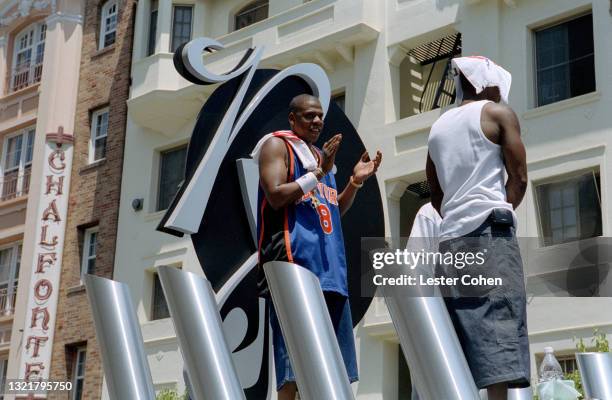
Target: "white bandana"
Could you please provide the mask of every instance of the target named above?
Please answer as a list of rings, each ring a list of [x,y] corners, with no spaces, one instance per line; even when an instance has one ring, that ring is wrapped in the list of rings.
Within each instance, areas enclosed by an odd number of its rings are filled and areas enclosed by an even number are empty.
[[[463,99],[463,94],[461,86],[460,77],[458,72],[461,72],[475,88],[477,94],[481,93],[486,87],[498,87],[500,91],[502,101],[507,104],[512,78],[511,74],[503,68],[486,57],[475,56],[469,57],[460,57],[452,59],[452,67],[455,73],[456,103],[458,106]]]

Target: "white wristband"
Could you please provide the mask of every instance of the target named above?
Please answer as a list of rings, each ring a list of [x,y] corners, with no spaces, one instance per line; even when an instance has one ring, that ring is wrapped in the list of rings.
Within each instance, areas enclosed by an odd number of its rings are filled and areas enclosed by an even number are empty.
[[[313,172],[310,172],[300,177],[295,181],[301,188],[304,194],[308,193],[314,189],[315,189],[318,183],[318,180],[316,176]]]

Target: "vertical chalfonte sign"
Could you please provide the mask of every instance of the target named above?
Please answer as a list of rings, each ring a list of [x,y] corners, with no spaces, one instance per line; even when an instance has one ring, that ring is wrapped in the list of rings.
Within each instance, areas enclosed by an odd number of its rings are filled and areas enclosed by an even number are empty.
[[[35,381],[41,379],[48,379],[51,360],[53,335],[55,323],[59,289],[59,282],[68,206],[68,190],[73,148],[72,149],[73,136],[65,133],[61,125],[57,132],[47,134],[43,163],[39,206],[37,211],[35,244],[31,279],[29,283],[27,312],[25,322],[19,378],[28,381]]]

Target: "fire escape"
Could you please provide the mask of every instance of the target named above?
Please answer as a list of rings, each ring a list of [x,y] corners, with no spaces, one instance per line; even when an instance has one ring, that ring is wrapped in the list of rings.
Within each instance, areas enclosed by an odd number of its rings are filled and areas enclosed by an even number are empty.
[[[422,45],[415,48],[409,51],[408,55],[414,58],[424,70],[425,66],[430,66],[428,76],[424,86],[423,93],[419,105],[419,113],[439,108],[445,106],[454,102],[456,93],[453,78],[450,74],[451,62],[451,58],[461,55],[461,34],[457,33]],[[435,74],[437,66],[439,62],[445,63],[444,69],[438,84],[431,104],[424,104],[428,90],[433,78],[438,78]]]

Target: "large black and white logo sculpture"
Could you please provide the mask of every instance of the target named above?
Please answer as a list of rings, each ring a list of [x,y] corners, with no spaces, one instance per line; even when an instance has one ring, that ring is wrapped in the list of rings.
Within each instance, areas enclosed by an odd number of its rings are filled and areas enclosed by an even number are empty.
[[[266,302],[257,296],[257,271],[256,212],[258,181],[258,169],[248,155],[262,136],[270,132],[288,128],[288,104],[295,95],[308,93],[318,96],[325,113],[325,127],[319,139],[323,142],[339,131],[343,134],[342,150],[336,155],[337,180],[347,182],[357,155],[362,154],[365,148],[354,128],[339,107],[330,103],[330,84],[323,70],[315,64],[297,64],[281,71],[257,68],[263,53],[262,47],[248,50],[236,67],[226,74],[213,74],[203,65],[204,53],[223,49],[221,44],[209,38],[199,38],[180,47],[174,55],[175,67],[182,76],[198,85],[220,84],[200,110],[188,150],[184,182],[157,229],[176,236],[190,235],[205,277],[168,268],[160,269],[159,274],[185,361],[191,394],[197,400],[270,399],[274,384]],[[86,282],[111,399],[153,399],[153,387],[136,314],[126,284],[88,275]],[[384,232],[382,205],[377,183],[374,177],[368,180],[359,201],[343,219],[343,231],[348,268],[348,278],[352,317],[355,324],[361,320],[371,300],[359,295],[361,271],[369,271],[368,257],[361,257],[360,237],[365,236],[382,236]],[[345,373],[326,374],[310,388],[299,386],[303,394],[311,393],[314,398],[347,399],[353,396]],[[300,328],[298,324],[284,324],[280,315],[282,329],[297,335],[311,335],[309,343],[328,343],[328,353],[339,355],[335,338],[324,338],[332,329]],[[333,371],[343,368],[342,361],[319,357],[313,366],[313,357],[295,361],[296,376],[311,376],[323,362]],[[294,277],[313,283],[308,293],[322,295],[318,280],[307,277],[310,272],[294,264]],[[321,301],[310,304],[321,308],[322,324],[331,324]],[[277,283],[292,277],[274,276],[270,279]],[[279,314],[293,314],[291,309],[284,307]],[[305,307],[297,301],[289,302],[299,309]],[[326,387],[330,390],[324,393],[314,385]]]
[[[221,43],[207,38],[198,38],[177,49],[174,60],[177,71],[190,82],[203,85],[223,83],[210,96],[200,111],[189,145],[184,182],[157,230],[176,235],[189,234],[206,277],[212,284],[220,309],[225,334],[243,388],[248,399],[264,399],[269,397],[274,386],[269,339],[267,308],[264,300],[257,297],[257,268],[256,215],[258,170],[248,155],[262,136],[270,132],[288,128],[288,103],[297,94],[308,93],[318,96],[325,113],[325,127],[320,139],[322,143],[337,132],[343,133],[342,148],[335,160],[338,170],[336,180],[347,182],[357,155],[362,154],[365,148],[353,126],[340,108],[330,102],[330,84],[325,72],[316,64],[298,64],[282,70],[256,69],[263,55],[263,48],[250,49],[233,70],[225,74],[213,74],[204,64],[204,53],[222,49]],[[359,296],[361,268],[360,236],[382,236],[384,232],[382,205],[376,179],[370,179],[359,195],[360,199],[343,219],[343,228],[349,273],[349,289],[354,323],[360,322],[370,300]],[[368,215],[367,224],[363,221],[362,215]]]

